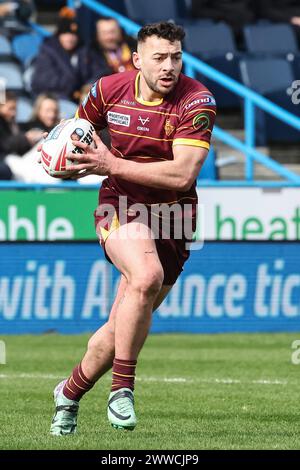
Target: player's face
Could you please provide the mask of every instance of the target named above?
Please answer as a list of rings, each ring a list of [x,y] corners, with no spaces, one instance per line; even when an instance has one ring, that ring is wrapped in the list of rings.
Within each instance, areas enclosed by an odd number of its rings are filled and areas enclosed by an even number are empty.
[[[134,54],[133,58],[135,66],[140,69],[143,77],[148,87],[157,94],[162,96],[166,95],[172,91],[176,85],[182,68],[182,47],[180,41],[171,42],[165,39],[159,38],[155,36],[151,36],[144,42],[138,45],[138,52]]]
[[[8,100],[7,102],[0,106],[0,114],[7,122],[11,122],[15,120],[17,108],[17,104],[15,100]]]

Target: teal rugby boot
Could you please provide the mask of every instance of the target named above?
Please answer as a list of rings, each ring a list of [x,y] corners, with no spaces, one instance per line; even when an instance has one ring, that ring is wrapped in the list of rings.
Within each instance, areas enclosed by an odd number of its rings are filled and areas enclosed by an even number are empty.
[[[108,419],[112,426],[116,429],[134,430],[137,423],[137,420],[134,409],[134,395],[131,389],[127,388],[121,388],[121,389],[111,392],[109,396],[107,413]]]

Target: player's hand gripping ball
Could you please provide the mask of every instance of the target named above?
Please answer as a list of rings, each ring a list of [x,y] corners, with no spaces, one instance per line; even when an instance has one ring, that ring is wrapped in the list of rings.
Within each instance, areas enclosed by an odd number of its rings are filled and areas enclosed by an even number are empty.
[[[58,178],[66,178],[70,177],[74,174],[74,170],[69,170],[69,167],[75,164],[65,157],[70,153],[83,153],[83,150],[72,143],[72,140],[79,141],[91,145],[93,142],[93,137],[94,127],[86,119],[73,118],[63,121],[50,131],[41,148],[41,162],[44,169],[50,176]]]

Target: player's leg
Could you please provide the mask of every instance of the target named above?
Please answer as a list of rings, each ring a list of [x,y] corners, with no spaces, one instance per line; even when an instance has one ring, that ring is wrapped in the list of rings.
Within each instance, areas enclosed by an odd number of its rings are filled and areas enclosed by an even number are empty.
[[[155,242],[151,237],[151,231],[147,226],[137,223],[132,223],[127,225],[122,226],[117,230],[112,233],[106,242],[106,251],[113,263],[122,274],[126,277],[127,283],[127,287],[119,304],[115,322],[115,351],[116,357],[121,356],[124,360],[136,359],[148,333],[151,321],[154,303],[162,287],[163,277],[163,270],[159,259],[157,253]],[[139,234],[138,238],[131,238],[131,233]]]
[[[163,285],[155,300],[153,308],[153,312],[159,307],[166,297],[170,291],[172,289],[173,285]]]
[[[114,303],[112,307],[108,321],[90,338],[88,345],[88,349],[82,361],[74,368],[70,377],[58,384],[54,391],[54,399],[56,407],[54,416],[51,424],[50,433],[58,436],[76,433],[77,422],[77,418],[79,407],[79,401],[86,392],[90,390],[98,379],[108,370],[112,367],[115,346],[114,343],[114,325],[116,312],[118,304],[123,295],[126,288],[126,279],[122,275]]]
[[[110,313],[108,321],[89,339],[87,351],[81,362],[81,366],[83,370],[84,375],[94,382],[95,382],[108,370],[112,367],[115,349],[114,340],[115,319],[118,305],[121,298],[122,298],[127,286],[127,280],[122,274],[116,297]],[[76,400],[70,401],[65,401],[66,396],[61,396],[65,381],[57,386],[55,392],[55,401],[57,406],[67,406],[66,410],[61,409],[59,412],[56,411],[51,428],[51,433],[55,435],[62,435],[71,434],[76,431],[78,408],[78,403],[80,399],[87,390],[82,390]],[[157,297],[154,304],[153,311],[157,309],[173,286],[163,286]]]
[[[109,422],[115,427],[134,429],[136,422],[133,406],[133,396],[136,362],[140,351],[148,334],[151,322],[154,303],[162,287],[164,273],[157,252],[155,241],[150,230],[146,225],[132,222],[117,229],[106,240],[106,252],[113,263],[126,278],[127,282],[127,287],[118,307],[115,322],[115,356],[112,373],[113,377],[111,393],[109,398],[108,411]]]
[[[96,381],[106,372],[112,367],[115,351],[115,339],[114,335],[115,323],[115,319],[118,305],[127,287],[127,280],[122,274],[118,290],[117,295],[115,300],[107,323],[106,323],[93,334],[88,343],[88,348],[86,353],[81,362],[82,369],[85,375],[91,380]],[[156,310],[163,301],[173,286],[169,286],[163,285],[154,303],[153,312]]]
[[[91,381],[95,382],[109,370],[112,366],[115,350],[115,319],[118,306],[125,292],[127,285],[127,280],[122,274],[121,277],[116,296],[107,322],[95,332],[88,342],[88,347],[86,353],[81,362],[81,366],[84,373]]]

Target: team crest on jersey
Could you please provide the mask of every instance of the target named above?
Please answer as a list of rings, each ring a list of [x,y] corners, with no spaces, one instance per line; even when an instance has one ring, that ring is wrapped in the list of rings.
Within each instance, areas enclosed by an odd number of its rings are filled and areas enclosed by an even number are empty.
[[[170,136],[175,129],[175,128],[176,127],[171,124],[169,119],[167,119],[165,123],[165,124],[164,128],[167,136]]]
[[[205,113],[202,113],[198,114],[194,117],[193,122],[192,124],[194,129],[197,130],[201,128],[201,130],[205,130],[209,128],[210,122],[209,116]]]

